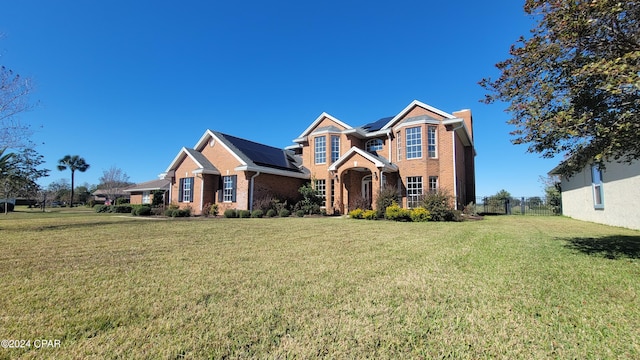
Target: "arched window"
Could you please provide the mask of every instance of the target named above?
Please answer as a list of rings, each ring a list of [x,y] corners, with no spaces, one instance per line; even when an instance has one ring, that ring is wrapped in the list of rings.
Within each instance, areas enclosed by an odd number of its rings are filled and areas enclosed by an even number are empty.
[[[383,141],[380,139],[372,139],[368,141],[367,140],[365,147],[366,151],[369,152],[373,152],[377,151],[382,150],[383,146]]]

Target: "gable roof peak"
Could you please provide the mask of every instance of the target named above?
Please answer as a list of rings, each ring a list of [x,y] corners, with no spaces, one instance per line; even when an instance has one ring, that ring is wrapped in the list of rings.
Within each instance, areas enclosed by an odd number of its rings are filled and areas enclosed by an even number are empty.
[[[332,121],[345,128],[346,129],[352,129],[352,127],[346,123],[329,114],[325,112],[322,112],[312,123],[309,127],[300,134],[296,140],[298,140],[302,139],[311,133],[314,129],[322,120],[326,118]]]
[[[456,117],[448,113],[417,100],[413,100],[409,105],[405,107],[402,111],[392,118],[386,125],[381,128],[383,129],[387,129],[393,126],[397,121],[403,117],[412,110],[416,106],[432,112],[442,116],[448,119],[455,119]]]

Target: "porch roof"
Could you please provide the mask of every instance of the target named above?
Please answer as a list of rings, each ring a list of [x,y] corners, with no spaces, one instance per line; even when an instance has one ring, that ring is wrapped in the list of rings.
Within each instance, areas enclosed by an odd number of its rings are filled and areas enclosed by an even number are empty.
[[[355,154],[359,154],[360,155],[372,163],[378,168],[384,171],[393,172],[398,171],[398,167],[394,164],[391,163],[386,159],[380,156],[367,152],[366,151],[356,147],[352,147],[351,149],[344,154],[338,159],[329,167],[329,171],[335,171],[344,163]]]

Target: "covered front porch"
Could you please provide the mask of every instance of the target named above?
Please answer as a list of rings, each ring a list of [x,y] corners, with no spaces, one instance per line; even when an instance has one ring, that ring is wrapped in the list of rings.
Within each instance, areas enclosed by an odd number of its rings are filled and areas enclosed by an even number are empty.
[[[376,205],[378,194],[383,187],[397,187],[398,181],[398,167],[388,162],[383,158],[354,147],[330,166],[329,170],[334,181],[334,192],[333,211],[344,214],[356,208],[376,210]]]

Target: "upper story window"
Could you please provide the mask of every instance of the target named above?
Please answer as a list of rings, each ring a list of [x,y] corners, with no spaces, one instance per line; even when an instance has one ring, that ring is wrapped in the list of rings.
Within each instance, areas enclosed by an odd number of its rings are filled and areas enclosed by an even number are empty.
[[[372,139],[368,141],[367,141],[365,145],[365,148],[367,152],[371,152],[371,153],[382,150],[383,148],[383,141],[380,139]]]
[[[406,159],[422,158],[422,138],[421,127],[417,127],[407,128],[406,131]]]
[[[193,187],[194,181],[193,183],[194,178],[192,177],[188,177],[190,178],[181,178],[179,184],[179,197],[178,201],[181,202],[192,202],[193,200]]]
[[[318,196],[322,198],[324,200],[326,197],[326,180],[324,179],[319,179],[315,180],[315,189],[316,191]]]
[[[428,157],[433,158],[437,157],[437,147],[436,138],[437,128],[434,126],[428,126],[428,134],[427,132],[428,138]]]
[[[340,156],[340,136],[332,135],[331,138],[331,161],[332,163],[336,161]]]
[[[397,159],[397,161],[400,161],[402,157],[402,144],[401,133],[399,130],[396,135],[397,151],[396,155]]]
[[[437,192],[438,188],[438,177],[436,176],[429,176],[429,192],[433,193]]]
[[[324,136],[319,136],[314,138],[315,160],[315,164],[325,164],[326,162],[326,137]]]
[[[594,164],[591,168],[592,177],[592,181],[593,201],[595,209],[604,209],[604,197],[602,175],[602,171],[598,166]]]

